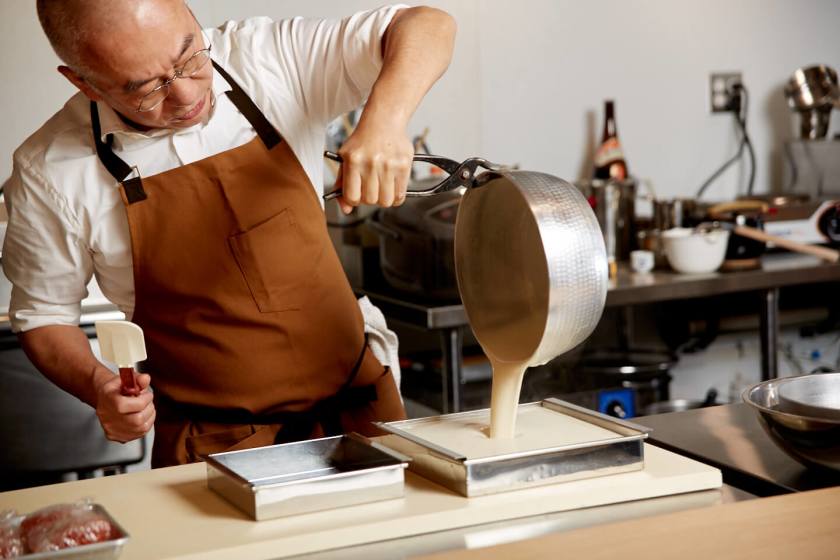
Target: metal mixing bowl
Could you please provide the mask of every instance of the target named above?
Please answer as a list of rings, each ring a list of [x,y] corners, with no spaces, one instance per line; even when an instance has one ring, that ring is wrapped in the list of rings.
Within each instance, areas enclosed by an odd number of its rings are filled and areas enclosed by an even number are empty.
[[[770,380],[758,384],[746,390],[741,398],[757,411],[764,429],[775,443],[792,457],[807,466],[840,471],[840,420],[799,414],[786,409],[784,401],[780,400],[779,387],[789,382],[806,385],[812,383],[825,383],[827,376],[836,377],[837,381],[834,387],[840,387],[840,373],[832,373]]]

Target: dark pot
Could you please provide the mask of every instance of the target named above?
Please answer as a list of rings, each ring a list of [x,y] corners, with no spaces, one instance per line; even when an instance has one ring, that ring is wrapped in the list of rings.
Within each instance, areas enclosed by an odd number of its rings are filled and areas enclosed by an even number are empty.
[[[763,217],[768,208],[767,203],[762,201],[744,200],[734,202],[715,205],[708,210],[708,217],[713,220],[763,230],[764,226]],[[760,267],[760,258],[766,250],[766,243],[739,235],[733,232],[729,238],[722,270],[742,270]]]

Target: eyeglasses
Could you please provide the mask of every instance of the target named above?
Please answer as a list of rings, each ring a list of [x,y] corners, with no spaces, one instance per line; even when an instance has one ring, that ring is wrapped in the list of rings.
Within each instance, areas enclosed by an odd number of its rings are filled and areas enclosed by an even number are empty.
[[[141,99],[137,109],[138,112],[146,112],[154,110],[167,98],[170,93],[171,85],[176,79],[183,78],[189,78],[196,75],[206,64],[210,59],[211,45],[204,49],[196,51],[181,67],[174,70],[174,75],[163,83],[144,95]]]

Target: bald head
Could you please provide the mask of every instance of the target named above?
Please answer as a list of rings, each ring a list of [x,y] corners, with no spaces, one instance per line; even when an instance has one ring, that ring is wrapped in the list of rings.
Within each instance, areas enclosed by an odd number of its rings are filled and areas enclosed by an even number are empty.
[[[185,8],[184,0],[37,0],[37,13],[43,29],[55,52],[64,63],[79,74],[90,74],[93,66],[91,57],[100,54],[96,52],[105,44],[114,43],[108,39],[120,33],[142,32],[144,28],[156,25],[161,18],[173,15]]]

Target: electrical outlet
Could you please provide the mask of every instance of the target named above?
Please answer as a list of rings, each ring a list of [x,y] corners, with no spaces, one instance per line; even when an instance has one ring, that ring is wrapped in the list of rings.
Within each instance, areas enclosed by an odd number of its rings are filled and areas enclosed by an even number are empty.
[[[737,106],[735,102],[734,90],[734,86],[742,84],[742,77],[740,72],[721,72],[719,73],[711,73],[709,82],[710,86],[710,112],[715,113],[729,112],[736,110]]]

